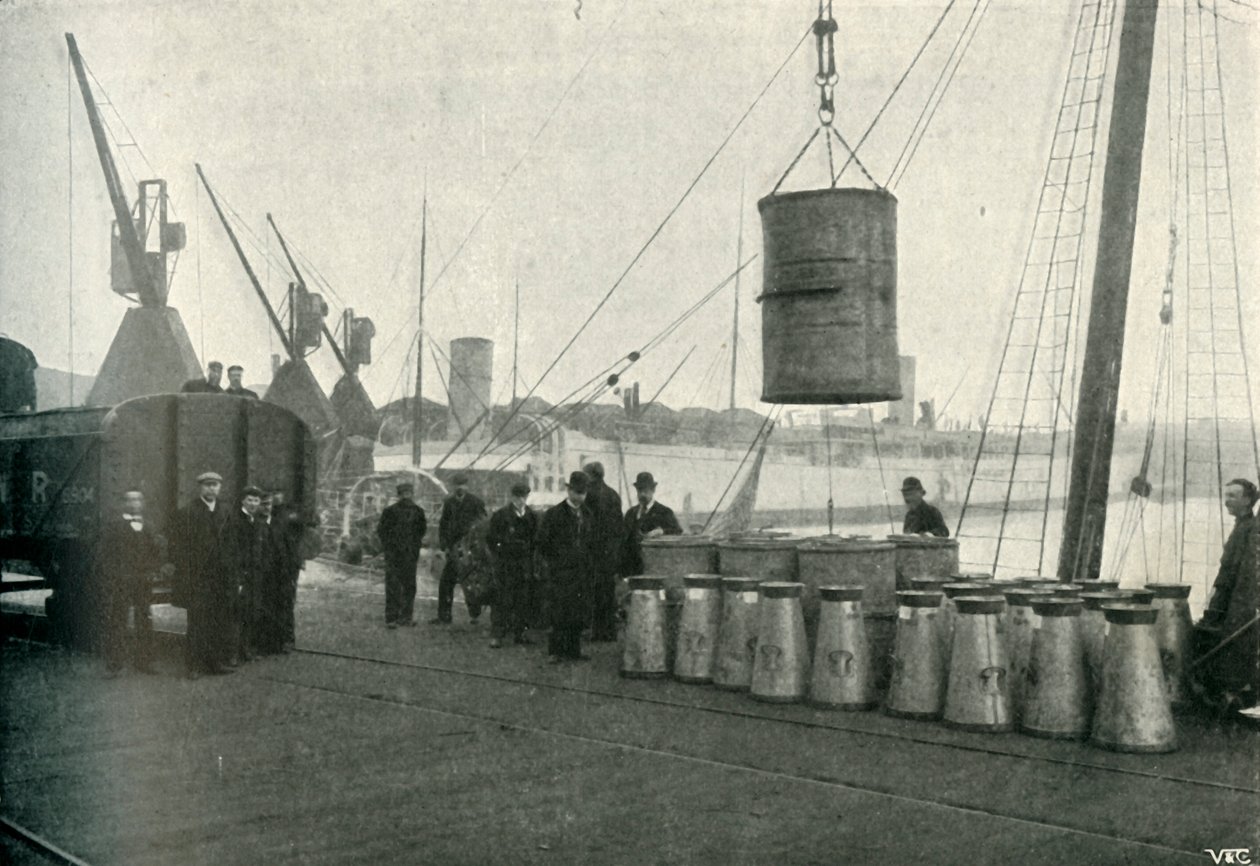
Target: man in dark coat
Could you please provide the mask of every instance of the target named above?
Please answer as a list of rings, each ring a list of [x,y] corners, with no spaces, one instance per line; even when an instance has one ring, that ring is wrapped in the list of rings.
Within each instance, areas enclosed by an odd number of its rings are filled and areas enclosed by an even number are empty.
[[[223,393],[221,382],[223,367],[219,361],[211,361],[207,368],[207,373],[205,377],[192,379],[184,383],[181,387],[181,393]]]
[[[438,600],[438,614],[431,624],[447,624],[451,622],[455,586],[458,580],[459,570],[454,548],[476,522],[487,515],[483,501],[467,490],[468,480],[464,474],[456,474],[452,480],[455,491],[444,501],[439,523],[439,546],[445,555],[445,562],[439,583]],[[471,623],[476,623],[480,613],[480,603],[465,596]]]
[[[1195,639],[1196,651],[1204,659],[1195,669],[1195,690],[1203,704],[1221,709],[1244,708],[1256,705],[1260,688],[1257,678],[1260,667],[1260,623],[1255,622],[1260,609],[1260,522],[1255,519],[1253,509],[1259,496],[1256,485],[1245,479],[1235,479],[1226,484],[1224,501],[1227,511],[1235,517],[1235,525],[1224,546],[1220,568],[1207,606],[1196,628]]]
[[[283,650],[284,637],[283,620],[286,577],[284,541],[279,522],[274,511],[273,492],[264,490],[261,494],[259,507],[255,517],[260,535],[259,555],[260,559],[249,607],[253,612],[249,642],[261,655],[280,654]]]
[[[254,391],[244,387],[242,383],[243,377],[243,368],[238,365],[233,365],[228,368],[229,386],[225,389],[223,393],[234,396],[238,396],[253,399],[258,399],[259,395]]]
[[[925,501],[925,490],[918,477],[905,477],[901,490],[907,509],[903,524],[903,534],[911,535],[928,534],[938,537],[948,538],[950,534],[940,510]]]
[[[288,505],[284,491],[277,490],[272,493],[272,520],[273,534],[277,541],[278,553],[282,575],[282,595],[279,622],[282,652],[288,652],[295,644],[295,608],[297,587],[300,573],[304,564],[304,537],[307,530],[306,522],[298,508]]]
[[[163,567],[162,554],[154,532],[145,522],[143,493],[132,490],[124,495],[121,514],[112,518],[102,527],[95,563],[105,602],[104,654],[108,674],[117,673],[122,667],[126,651],[129,610],[134,610],[134,636],[131,655],[133,665],[139,671],[152,673],[150,658],[152,639],[150,611],[152,581]]]
[[[639,472],[634,484],[639,502],[625,513],[625,529],[622,574],[628,576],[643,574],[641,543],[645,537],[656,537],[662,535],[682,535],[682,529],[673,511],[655,500],[656,484],[651,472]]]
[[[256,640],[262,612],[259,603],[266,562],[265,553],[265,526],[258,517],[262,491],[255,486],[248,486],[242,491],[239,508],[227,518],[222,537],[221,560],[228,580],[230,601],[227,636],[229,650],[238,664],[250,660],[258,650]]]
[[[620,568],[625,535],[621,496],[604,482],[604,468],[600,462],[590,462],[583,468],[583,472],[591,479],[585,503],[594,517],[593,534],[594,553],[592,563],[594,582],[592,597],[592,642],[616,641],[616,581]]]
[[[579,471],[571,473],[568,483],[566,500],[548,509],[541,520],[537,540],[537,549],[546,570],[545,580],[550,630],[548,647],[550,663],[556,663],[567,660],[584,660],[580,646],[581,633],[588,618],[591,593],[593,586],[592,561],[594,550],[594,516],[585,505],[589,482],[585,474]]]
[[[516,644],[528,643],[524,635],[532,607],[533,563],[539,519],[526,503],[531,491],[529,484],[518,482],[511,487],[511,501],[491,515],[487,536],[487,543],[493,556],[495,579],[491,604],[491,648],[499,648],[510,632]]]
[[[416,590],[416,573],[420,550],[427,528],[425,511],[413,501],[414,485],[409,482],[397,485],[397,500],[382,512],[376,531],[386,560],[385,589],[385,621],[387,628],[393,629],[400,625],[411,626],[416,625],[413,613]]]
[[[177,512],[171,524],[170,545],[172,560],[175,567],[175,604],[187,609],[187,627],[185,643],[185,658],[188,675],[193,678],[202,673],[222,674],[231,672],[226,668],[228,615],[230,600],[228,582],[220,563],[220,542],[227,515],[219,500],[222,477],[214,472],[205,472],[198,476],[199,495]]]

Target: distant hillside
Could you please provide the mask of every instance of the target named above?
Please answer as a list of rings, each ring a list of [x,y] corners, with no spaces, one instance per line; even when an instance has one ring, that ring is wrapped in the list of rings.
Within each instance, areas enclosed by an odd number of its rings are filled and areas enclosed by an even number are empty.
[[[89,391],[95,380],[95,376],[76,374],[71,374],[65,371],[41,366],[34,371],[37,391],[37,411],[72,406],[82,406]],[[73,402],[71,398],[71,385],[73,381]]]

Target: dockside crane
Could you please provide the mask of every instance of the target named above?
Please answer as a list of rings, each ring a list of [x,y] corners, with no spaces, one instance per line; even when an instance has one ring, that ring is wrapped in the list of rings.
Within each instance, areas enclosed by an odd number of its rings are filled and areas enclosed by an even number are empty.
[[[178,311],[167,305],[170,269],[167,258],[185,247],[186,235],[184,223],[169,221],[167,185],[164,179],[141,180],[135,209],[129,203],[108,141],[107,132],[89,82],[87,70],[73,34],[66,33],[66,39],[70,60],[79,86],[114,214],[111,241],[111,290],[139,305],[127,310],[88,395],[85,405],[99,407],[115,405],[128,399],[152,394],[177,392],[184,382],[201,374],[201,366]]]

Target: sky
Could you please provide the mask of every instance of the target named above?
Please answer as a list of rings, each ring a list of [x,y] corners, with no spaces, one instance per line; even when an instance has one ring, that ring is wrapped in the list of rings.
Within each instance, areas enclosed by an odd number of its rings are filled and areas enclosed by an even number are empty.
[[[401,395],[412,381],[422,204],[428,198],[426,331],[442,347],[461,335],[495,340],[494,397],[510,394],[516,280],[521,287],[519,375],[532,386],[615,283],[618,288],[536,392],[553,401],[648,340],[734,270],[741,219],[744,257],[761,251],[757,199],[768,193],[817,124],[812,38],[792,52],[817,11],[809,0],[582,0],[428,0],[341,2],[275,0],[6,2],[0,11],[0,331],[29,345],[44,366],[94,373],[128,304],[108,284],[110,208],[78,90],[70,87],[64,32],[71,32],[109,101],[105,120],[128,146],[120,149],[129,197],[136,178],[165,176],[189,241],[177,264],[171,294],[200,356],[245,365],[247,381],[265,383],[277,340],[194,173],[194,162],[258,240],[246,250],[275,303],[289,280],[265,223],[267,212],[328,283],[334,318],[346,305],[376,322],[375,358],[362,379],[377,404]],[[918,356],[918,395],[961,419],[984,412],[1028,238],[1063,79],[1077,4],[994,0],[917,152],[898,184],[898,303],[900,351]],[[837,127],[851,143],[858,139],[944,9],[948,0],[837,1]],[[1167,239],[1165,31],[1157,46],[1121,408],[1142,414],[1149,387]],[[1234,21],[1220,21],[1242,286],[1254,286],[1257,273],[1256,121],[1260,17],[1231,0],[1220,0]],[[734,292],[726,290],[631,369],[645,396],[654,393],[689,351],[695,350],[661,397],[669,405],[724,405]],[[973,3],[959,0],[859,156],[881,183],[889,173]],[[740,278],[738,405],[760,409],[760,262]],[[803,188],[826,182],[823,152],[815,148],[794,171],[788,185]],[[339,374],[331,354],[324,349],[309,360],[328,391]],[[443,399],[438,372],[427,349],[424,393]],[[1260,293],[1245,292],[1244,322],[1260,322]],[[1252,327],[1247,352],[1258,359],[1260,327]],[[757,105],[713,158],[754,100]],[[1164,22],[1182,7],[1164,4]],[[785,59],[782,75],[758,97]]]

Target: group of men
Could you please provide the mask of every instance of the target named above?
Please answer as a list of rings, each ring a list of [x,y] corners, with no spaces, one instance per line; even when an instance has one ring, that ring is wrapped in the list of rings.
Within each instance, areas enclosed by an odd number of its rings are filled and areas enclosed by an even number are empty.
[[[221,384],[224,365],[218,361],[211,361],[207,366],[207,372],[205,376],[192,379],[184,383],[181,387],[181,393],[219,393],[256,399],[260,396],[254,391],[243,386],[243,368],[239,365],[233,365],[227,368],[229,383],[225,389]]]
[[[604,483],[604,466],[594,461],[568,477],[565,499],[539,515],[527,505],[532,488],[521,482],[511,488],[511,501],[487,517],[484,503],[467,489],[468,478],[460,474],[453,478],[454,492],[443,501],[438,540],[446,559],[439,582],[436,624],[450,624],[455,585],[469,573],[469,561],[481,546],[490,560],[491,580],[485,597],[464,587],[470,620],[476,623],[485,600],[491,607],[491,646],[498,649],[510,637],[516,644],[527,644],[526,630],[543,622],[549,629],[548,653],[550,662],[584,659],[580,645],[582,632],[588,628],[594,641],[615,641],[617,629],[616,578],[642,573],[641,540],[646,537],[683,533],[673,511],[655,500],[656,482],[650,472],[639,472],[635,482],[638,503],[623,514],[621,496]],[[423,510],[414,503],[412,484],[398,485],[398,501],[383,511],[378,531],[386,561],[386,626],[414,625],[415,568],[426,524]]]
[[[172,604],[187,609],[185,658],[188,675],[225,674],[256,656],[284,653],[294,646],[296,586],[302,562],[303,518],[286,504],[283,492],[244,487],[235,506],[220,500],[223,478],[210,470],[197,477],[198,495],[176,512],[169,524],[165,542],[155,534],[144,514],[144,493],[133,489],[125,494],[119,515],[102,528],[96,560],[104,590],[104,648],[108,673],[117,672],[129,654],[137,670],[150,671],[152,637],[149,610],[154,580],[160,575],[173,580]],[[126,647],[128,611],[134,624],[130,654]]]

